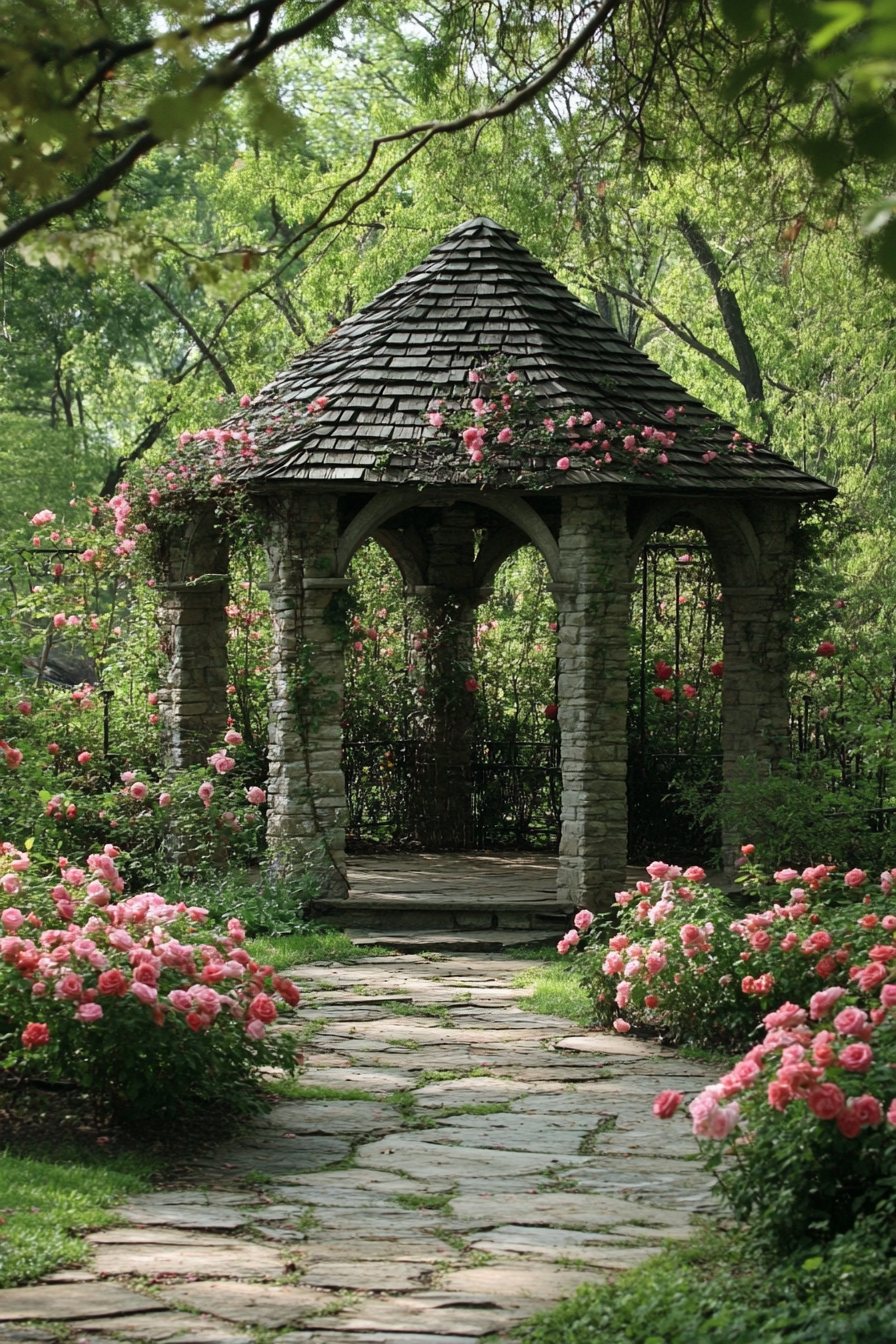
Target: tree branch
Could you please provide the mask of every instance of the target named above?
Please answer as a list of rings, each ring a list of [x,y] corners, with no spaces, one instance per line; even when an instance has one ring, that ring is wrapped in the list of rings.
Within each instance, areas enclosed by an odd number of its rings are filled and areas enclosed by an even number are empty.
[[[755,350],[747,333],[739,303],[733,290],[726,284],[719,265],[705,236],[699,226],[686,212],[682,211],[677,218],[677,226],[711,284],[723,323],[737,361],[738,369],[737,377],[743,386],[748,403],[765,401],[763,380]]]
[[[162,289],[152,282],[146,280],[145,285],[171,313],[215,370],[227,393],[236,394],[236,388],[226,370],[213,350],[209,347],[189,320],[175,305]]]
[[[165,138],[147,128],[115,159],[94,177],[68,196],[48,204],[12,223],[0,232],[0,249],[6,248],[61,215],[72,214],[117,184],[141,157],[162,143]],[[239,60],[208,74],[197,83],[190,96],[208,92],[226,93],[249,76],[264,60],[282,47],[300,39],[321,26],[348,4],[350,0],[326,0],[302,21],[269,37],[259,46],[245,50]],[[150,124],[147,118],[141,118],[132,123],[133,127]]]
[[[606,282],[601,282],[604,290],[640,309],[648,312],[673,334],[693,349],[708,358],[730,376],[742,382],[739,369],[729,360],[713,348],[707,345],[694,334],[686,324],[677,323],[666,314],[653,302],[633,293],[618,288]],[[591,285],[597,285],[598,281],[592,278]]]
[[[538,76],[516,88],[495,104],[473,110],[455,119],[420,123],[390,135],[376,138],[361,169],[339,185],[321,211],[288,242],[290,247],[318,229],[341,196],[369,174],[382,147],[417,138],[408,151],[380,177],[374,188],[355,202],[335,225],[343,222],[436,135],[456,133],[477,124],[506,117],[535,99],[567,68],[625,0],[604,0],[578,34]],[[121,180],[137,160],[165,140],[150,129],[148,119],[137,118],[127,126],[133,132],[145,124],[146,130],[99,174],[63,200],[52,202],[0,230],[0,249],[6,248],[61,215],[72,214]],[[305,19],[272,35],[255,47],[248,41],[241,42],[233,52],[242,52],[238,60],[229,55],[230,67],[223,66],[200,80],[189,97],[205,92],[225,93],[235,87],[271,55],[321,26],[348,4],[350,0],[326,0]]]

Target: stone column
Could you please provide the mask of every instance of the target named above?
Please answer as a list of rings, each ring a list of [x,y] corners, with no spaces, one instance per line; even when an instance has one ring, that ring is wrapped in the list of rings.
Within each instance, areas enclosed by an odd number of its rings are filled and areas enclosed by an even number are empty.
[[[415,657],[423,692],[420,701],[419,730],[413,801],[415,838],[427,848],[439,850],[468,849],[475,843],[473,808],[473,750],[477,696],[464,685],[472,673],[475,608],[483,595],[473,590],[475,549],[474,519],[472,509],[456,506],[443,509],[427,532],[426,586],[406,588],[407,595],[415,599],[413,621],[418,632],[427,632]]]
[[[792,635],[795,548],[799,524],[799,506],[775,501],[764,504],[751,519],[760,547],[756,576],[759,583],[739,585],[729,566],[723,590],[724,670],[722,689],[722,722],[723,778],[726,789],[752,772],[757,762],[765,772],[790,755],[789,647]],[[726,872],[733,872],[736,846],[743,838],[727,827],[723,839]]]
[[[319,875],[321,896],[330,899],[348,896],[345,854],[346,797],[341,760],[342,737],[343,667],[346,623],[339,597],[350,581],[335,578],[337,534],[337,496],[296,492],[271,499],[272,523],[266,549],[269,566],[273,642],[271,664],[272,683],[269,727],[268,842],[275,865],[286,874],[310,867]]]
[[[630,601],[632,589],[627,566],[629,544],[624,497],[610,494],[578,492],[562,491],[562,519],[560,535],[561,578],[551,589],[558,606],[558,698],[563,782],[558,900],[564,907],[606,909],[613,904],[614,893],[624,886],[627,851],[627,805],[626,792]]]
[[[204,762],[215,744],[220,745],[227,726],[227,619],[225,609],[228,593],[226,544],[215,531],[213,515],[200,513],[182,534],[170,539],[162,558],[158,616],[161,629],[161,646],[170,658],[166,679],[159,692],[159,709],[162,722],[161,744],[163,757],[171,768],[178,769]]]

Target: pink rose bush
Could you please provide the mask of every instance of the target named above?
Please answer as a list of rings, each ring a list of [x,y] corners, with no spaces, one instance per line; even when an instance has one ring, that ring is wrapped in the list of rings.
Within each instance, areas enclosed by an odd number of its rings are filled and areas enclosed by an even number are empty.
[[[875,1006],[866,1009],[846,1000],[854,997],[845,988],[827,988],[812,995],[807,1007],[788,1001],[763,1016],[762,1037],[728,1072],[696,1096],[686,1108],[708,1166],[717,1173],[720,1189],[740,1218],[756,1222],[764,1235],[782,1246],[847,1232],[860,1217],[887,1213],[896,1171],[896,1006],[896,966],[877,991]],[[665,1092],[656,1097],[653,1114],[664,1119],[675,1115],[681,1095]]]
[[[655,862],[648,866],[645,880],[615,896],[619,913],[617,931],[607,938],[605,920],[594,925],[590,912],[580,912],[557,950],[579,957],[578,968],[592,996],[597,1022],[616,1031],[620,1009],[628,1023],[672,1043],[684,1042],[718,1048],[746,1046],[764,1015],[777,1003],[816,1001],[819,991],[854,994],[870,1005],[881,987],[896,1002],[896,986],[890,983],[891,968],[896,962],[896,874],[886,871],[875,881],[858,868],[841,875],[823,864],[801,870],[782,868],[769,877],[756,864],[752,846],[746,846],[740,882],[760,908],[746,914],[706,882],[703,869]]]
[[[213,1099],[238,1107],[253,1103],[252,1074],[259,1066],[296,1067],[295,1039],[276,1025],[283,1008],[297,1006],[300,993],[291,980],[256,962],[244,948],[245,934],[239,919],[229,919],[225,933],[207,926],[207,909],[167,902],[153,891],[126,896],[114,844],[88,857],[82,868],[61,857],[57,880],[33,876],[29,855],[4,842],[0,847],[0,886],[6,898],[16,901],[0,910],[0,1031],[13,1044],[6,1066],[36,1068],[52,1079],[77,1081],[106,1109],[138,1117],[172,1115]]]

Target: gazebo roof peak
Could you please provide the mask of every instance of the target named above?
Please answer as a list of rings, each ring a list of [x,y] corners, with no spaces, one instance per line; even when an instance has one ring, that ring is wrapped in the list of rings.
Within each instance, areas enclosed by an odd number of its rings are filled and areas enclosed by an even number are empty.
[[[283,371],[254,398],[246,417],[258,444],[260,461],[243,474],[247,483],[475,484],[464,460],[446,457],[444,437],[426,423],[425,412],[436,398],[458,406],[469,398],[468,372],[499,354],[528,382],[545,411],[588,410],[610,422],[658,423],[669,407],[675,407],[677,440],[660,480],[611,466],[579,465],[565,473],[553,470],[554,454],[545,458],[545,486],[609,484],[663,491],[756,493],[805,498],[832,497],[834,488],[800,471],[791,461],[758,446],[750,454],[725,452],[734,431],[567,289],[520,242],[517,234],[482,215],[455,226],[416,266]],[[307,419],[305,407],[317,398],[327,398],[323,410]],[[719,453],[708,462],[702,458],[709,448]],[[515,485],[515,474],[508,470],[506,484]]]

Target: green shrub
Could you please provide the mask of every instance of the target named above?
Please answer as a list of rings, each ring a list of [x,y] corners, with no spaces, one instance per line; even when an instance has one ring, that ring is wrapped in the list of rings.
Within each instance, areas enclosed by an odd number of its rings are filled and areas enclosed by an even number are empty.
[[[296,1066],[296,1043],[290,1035],[268,1030],[278,1014],[274,996],[294,1006],[299,992],[268,965],[259,965],[241,946],[246,934],[237,918],[228,920],[225,934],[206,928],[206,910],[167,902],[154,892],[111,901],[123,888],[112,845],[88,858],[85,871],[65,862],[58,882],[31,877],[29,856],[4,842],[0,859],[0,887],[7,898],[19,902],[0,911],[0,1043],[7,1067],[79,1083],[103,1111],[145,1121],[177,1118],[209,1104],[235,1111],[261,1109],[260,1093],[252,1078],[260,1065],[290,1070]]]
[[[805,1004],[813,992],[827,985],[850,985],[850,967],[896,925],[896,908],[891,881],[874,884],[858,869],[840,879],[823,865],[802,872],[782,868],[771,878],[751,862],[743,867],[744,897],[738,903],[707,884],[699,867],[685,869],[656,862],[634,891],[616,894],[621,914],[589,923],[588,912],[579,912],[578,943],[560,942],[567,953],[573,951],[598,1024],[624,1032],[634,1027],[661,1034],[665,1042],[731,1052],[749,1045],[767,1010],[787,1000]],[[743,899],[758,907],[754,913],[742,913]]]

